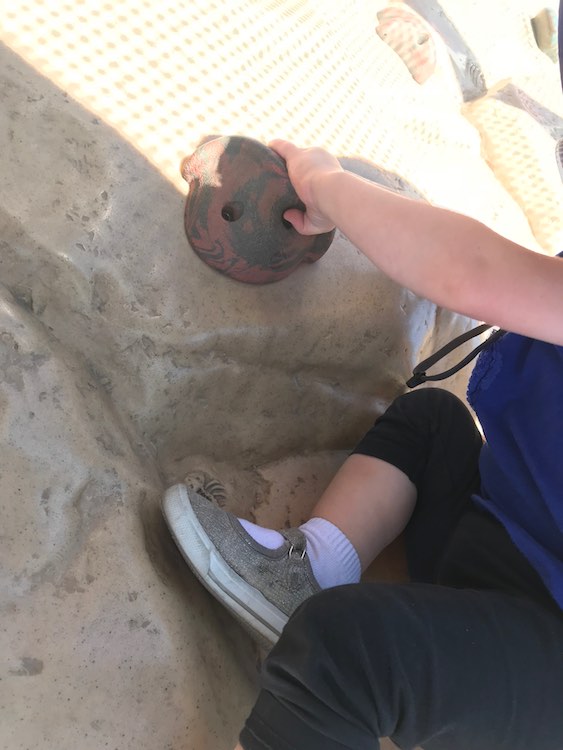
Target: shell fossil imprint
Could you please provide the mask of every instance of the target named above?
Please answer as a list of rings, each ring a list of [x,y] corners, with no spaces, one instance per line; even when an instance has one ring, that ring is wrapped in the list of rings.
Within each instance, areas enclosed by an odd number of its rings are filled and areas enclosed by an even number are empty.
[[[402,7],[390,6],[377,13],[379,24],[376,28],[377,35],[392,48],[396,54],[400,57],[417,83],[422,84],[430,78],[436,67],[436,49],[431,29],[422,18],[413,12]]]
[[[211,502],[222,508],[226,505],[227,494],[224,485],[218,480],[212,477],[206,471],[200,470],[188,473],[184,479],[184,484],[190,489],[206,498]]]

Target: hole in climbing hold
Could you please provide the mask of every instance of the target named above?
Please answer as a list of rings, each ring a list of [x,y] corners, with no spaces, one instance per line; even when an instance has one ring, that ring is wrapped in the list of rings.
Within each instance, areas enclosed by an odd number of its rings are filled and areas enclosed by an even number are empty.
[[[235,202],[228,203],[224,205],[221,211],[221,215],[224,220],[230,222],[234,222],[241,218],[244,212],[244,208],[242,203],[237,201],[233,201]]]

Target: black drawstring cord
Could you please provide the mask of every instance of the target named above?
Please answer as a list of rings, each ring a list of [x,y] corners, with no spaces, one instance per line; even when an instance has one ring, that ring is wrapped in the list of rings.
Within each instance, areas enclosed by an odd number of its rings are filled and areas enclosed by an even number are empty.
[[[406,384],[408,388],[413,388],[425,382],[434,381],[439,381],[449,377],[457,372],[477,356],[482,350],[500,338],[506,331],[499,329],[494,331],[487,339],[474,349],[462,360],[459,363],[448,370],[434,375],[427,375],[426,371],[452,351],[471,339],[479,335],[492,328],[489,324],[482,324],[474,328],[455,338],[439,350],[416,366],[413,371],[413,376],[408,380]]]

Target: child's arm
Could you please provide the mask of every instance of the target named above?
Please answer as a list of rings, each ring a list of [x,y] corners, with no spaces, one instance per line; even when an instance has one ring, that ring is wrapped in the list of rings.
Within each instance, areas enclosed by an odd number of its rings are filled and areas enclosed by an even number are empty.
[[[307,209],[305,214],[293,209],[285,216],[301,233],[312,234],[327,231],[336,225],[351,241],[387,275],[400,284],[444,307],[515,332],[563,345],[563,261],[533,252],[504,238],[477,221],[456,213],[403,197],[343,170],[336,159],[321,149],[301,149],[284,141],[275,141],[270,144],[286,161],[292,183]]]

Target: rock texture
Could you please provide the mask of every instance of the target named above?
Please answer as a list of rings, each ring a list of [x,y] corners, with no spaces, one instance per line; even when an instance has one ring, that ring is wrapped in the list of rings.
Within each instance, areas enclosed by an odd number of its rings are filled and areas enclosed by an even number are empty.
[[[217,476],[227,488],[227,507],[258,522],[277,525],[301,522],[349,449],[391,399],[402,391],[413,364],[472,324],[388,282],[341,234],[321,261],[267,287],[238,284],[206,267],[188,247],[183,228],[184,188],[178,171],[181,159],[207,135],[236,132],[263,140],[280,136],[331,147],[355,171],[405,193],[464,211],[536,250],[561,248],[561,193],[551,147],[560,131],[562,110],[556,66],[536,47],[526,2],[428,3],[427,25],[444,10],[478,61],[490,93],[467,105],[446,46],[435,31],[436,70],[423,85],[416,83],[395,53],[374,32],[383,3],[287,1],[186,4],[127,2],[118,4],[26,2],[5,10],[0,53],[0,380],[0,500],[2,519],[0,554],[0,749],[113,748],[196,750],[232,747],[255,694],[258,654],[250,640],[186,570],[160,519],[159,500],[163,488],[196,468]],[[398,564],[393,552],[374,573],[397,576]],[[467,373],[447,385],[463,396]],[[490,15],[487,28],[478,23],[479,11]]]

